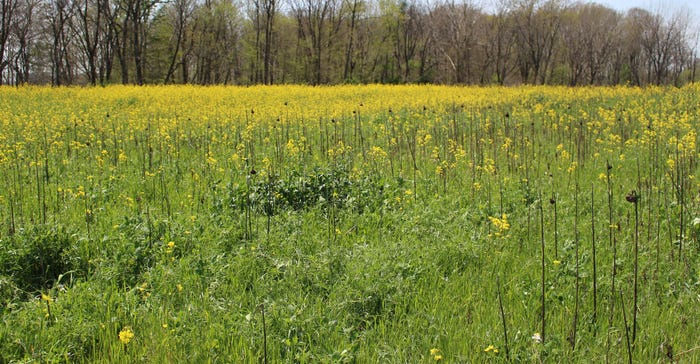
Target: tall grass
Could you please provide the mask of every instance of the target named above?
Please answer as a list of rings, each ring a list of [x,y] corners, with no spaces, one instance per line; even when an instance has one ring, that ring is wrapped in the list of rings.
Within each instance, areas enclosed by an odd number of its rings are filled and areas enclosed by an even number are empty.
[[[697,190],[698,86],[679,88],[471,88],[424,86],[262,87],[240,88],[209,87],[0,88],[0,311],[0,362],[26,361],[55,362],[470,362],[667,360],[700,361],[697,339],[688,333],[700,331],[697,303],[699,234]],[[589,202],[578,186],[591,186]]]

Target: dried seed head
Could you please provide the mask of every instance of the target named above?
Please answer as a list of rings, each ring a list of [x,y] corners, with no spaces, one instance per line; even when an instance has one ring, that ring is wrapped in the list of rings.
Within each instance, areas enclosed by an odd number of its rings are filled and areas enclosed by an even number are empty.
[[[628,194],[626,196],[626,200],[631,203],[637,203],[639,199],[639,195],[637,193],[635,189]]]

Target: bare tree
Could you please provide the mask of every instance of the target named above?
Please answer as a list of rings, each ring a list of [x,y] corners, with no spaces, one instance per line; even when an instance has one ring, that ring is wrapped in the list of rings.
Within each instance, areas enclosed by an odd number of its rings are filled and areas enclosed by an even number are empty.
[[[145,80],[144,76],[146,43],[147,39],[147,27],[151,12],[159,2],[158,0],[127,0],[127,11],[130,15],[129,17],[131,21],[132,43],[131,47],[132,51],[135,71],[136,83],[140,85],[144,84]]]
[[[343,0],[343,6],[349,14],[349,23],[347,31],[347,44],[345,52],[345,59],[343,71],[343,80],[347,81],[353,78],[353,72],[355,68],[355,64],[354,57],[357,27],[360,20],[365,9],[365,3],[360,0]]]
[[[237,77],[236,73],[240,63],[239,58],[240,26],[238,22],[238,9],[229,1],[223,0],[205,2],[196,12],[193,38],[194,44],[193,55],[195,59],[195,72],[194,79],[201,84],[227,83]]]
[[[584,83],[593,84],[598,82],[602,72],[609,63],[613,51],[618,45],[618,25],[621,17],[616,11],[600,5],[591,3],[577,3],[564,11],[562,25],[562,43],[561,48],[565,50],[565,56],[569,69],[569,85],[576,85]]]
[[[255,34],[254,49],[255,55],[252,70],[253,81],[268,84],[273,82],[272,56],[273,48],[274,22],[277,15],[278,0],[248,0],[249,15],[252,20]],[[262,68],[259,66],[262,60]]]
[[[523,81],[528,82],[531,78],[532,82],[545,84],[547,80],[547,73],[555,50],[561,24],[561,12],[562,8],[558,0],[514,0],[512,4],[513,18],[517,35],[516,39],[519,67]]]
[[[103,0],[81,0],[76,2],[73,8],[75,12],[75,22],[72,23],[73,30],[77,37],[79,49],[81,50],[84,69],[90,84],[96,85],[98,80],[98,46],[102,39],[102,29],[103,13],[101,10]]]
[[[73,83],[73,66],[72,53],[73,41],[72,37],[69,33],[70,24],[72,20],[72,4],[67,0],[52,0],[49,7],[46,15],[47,19],[48,31],[51,36],[51,62],[52,84],[56,86],[71,84]]]
[[[430,13],[431,35],[434,45],[438,51],[438,56],[444,60],[441,70],[453,75],[450,81],[452,83],[467,83],[473,81],[473,73],[477,71],[473,69],[475,64],[474,54],[480,50],[478,46],[477,29],[481,16],[481,10],[471,2],[458,3],[445,1],[437,3]]]
[[[22,84],[30,82],[30,75],[32,59],[35,52],[35,47],[36,39],[41,30],[37,25],[37,14],[41,6],[40,0],[19,0],[16,12],[16,19],[12,26],[12,37],[14,45],[11,47],[14,51],[12,61],[15,77],[15,84]]]
[[[3,77],[5,68],[10,64],[10,61],[6,55],[8,53],[6,48],[10,34],[12,31],[12,26],[15,19],[15,12],[18,4],[18,0],[0,0],[0,85],[3,85]]]
[[[173,31],[172,38],[172,51],[168,68],[164,79],[164,83],[170,83],[174,76],[177,65],[178,57],[180,60],[180,65],[186,67],[185,59],[187,56],[182,51],[187,41],[189,22],[195,10],[195,4],[193,0],[175,0],[168,9],[168,13],[169,19],[172,24]],[[186,83],[187,79],[183,78],[182,82]]]
[[[292,9],[297,21],[299,39],[303,49],[305,48],[307,57],[311,59],[312,69],[312,79],[314,84],[320,84],[325,81],[324,66],[324,50],[327,50],[333,36],[336,34],[342,19],[335,18],[336,4],[336,0],[297,0],[292,3]],[[337,21],[333,25],[333,20]]]
[[[652,82],[658,85],[677,81],[688,61],[688,50],[684,41],[687,35],[689,20],[686,13],[679,11],[665,19],[659,14],[655,14],[653,17],[645,19],[650,21],[642,35],[642,45],[650,65]]]
[[[628,11],[624,21],[624,38],[626,45],[624,49],[633,82],[638,85],[643,85],[647,83],[662,84],[676,82],[690,60],[687,43],[688,21],[686,16],[679,12],[666,19],[659,13],[654,14],[644,9],[635,8]]]
[[[412,82],[411,71],[414,67],[414,63],[418,62],[418,79],[424,78],[428,49],[431,39],[428,29],[426,12],[415,2],[399,1],[401,2],[388,2],[383,10],[384,25],[384,32],[386,32],[386,40],[391,43],[393,63],[387,56],[384,60],[383,73],[381,78],[382,82]],[[393,70],[397,75],[392,75]]]
[[[516,32],[510,24],[512,24],[512,15],[505,4],[501,3],[497,8],[494,14],[485,17],[480,39],[484,54],[484,65],[482,77],[490,76],[488,69],[491,68],[497,84],[504,84],[507,76],[513,69],[512,57],[514,48]]]

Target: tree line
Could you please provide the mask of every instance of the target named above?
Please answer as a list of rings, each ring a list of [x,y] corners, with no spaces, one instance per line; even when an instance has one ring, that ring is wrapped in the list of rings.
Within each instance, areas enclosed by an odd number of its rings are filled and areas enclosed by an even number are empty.
[[[686,10],[668,15],[635,7],[623,13],[596,3],[572,3],[561,0],[501,0],[487,7],[469,0],[197,0],[0,0],[0,84],[83,84],[273,84],[288,83],[323,84],[352,83],[535,84],[599,85],[618,84],[682,84],[696,80],[698,35],[691,29],[692,19]]]

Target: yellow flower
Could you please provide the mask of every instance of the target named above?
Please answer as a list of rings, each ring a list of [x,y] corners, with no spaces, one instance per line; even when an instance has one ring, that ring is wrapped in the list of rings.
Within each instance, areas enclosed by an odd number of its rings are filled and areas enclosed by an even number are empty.
[[[559,260],[553,260],[553,262],[552,262],[555,267],[558,267],[561,263],[561,261]]]
[[[430,350],[430,354],[436,362],[439,361],[440,361],[444,358],[443,357],[441,353],[441,350],[437,348],[433,348]]]
[[[172,254],[174,250],[175,246],[176,246],[174,241],[169,241],[166,245],[166,253],[168,254]]]
[[[669,168],[669,169],[673,170],[675,167],[675,160],[674,160],[670,158],[669,158],[666,163],[667,163],[667,164]]]
[[[496,346],[490,345],[485,349],[484,348],[484,352],[494,352],[492,353],[496,354],[500,351],[495,347]]]
[[[41,299],[47,302],[51,302],[51,300],[52,300],[50,296],[43,293],[41,295]]]
[[[510,228],[510,225],[507,219],[507,214],[503,213],[505,214],[502,214],[501,218],[489,216],[489,219],[493,226],[499,230],[494,235],[497,237],[503,236]]]
[[[120,331],[118,336],[120,341],[125,345],[126,345],[134,338],[134,334],[130,326],[126,326]]]

